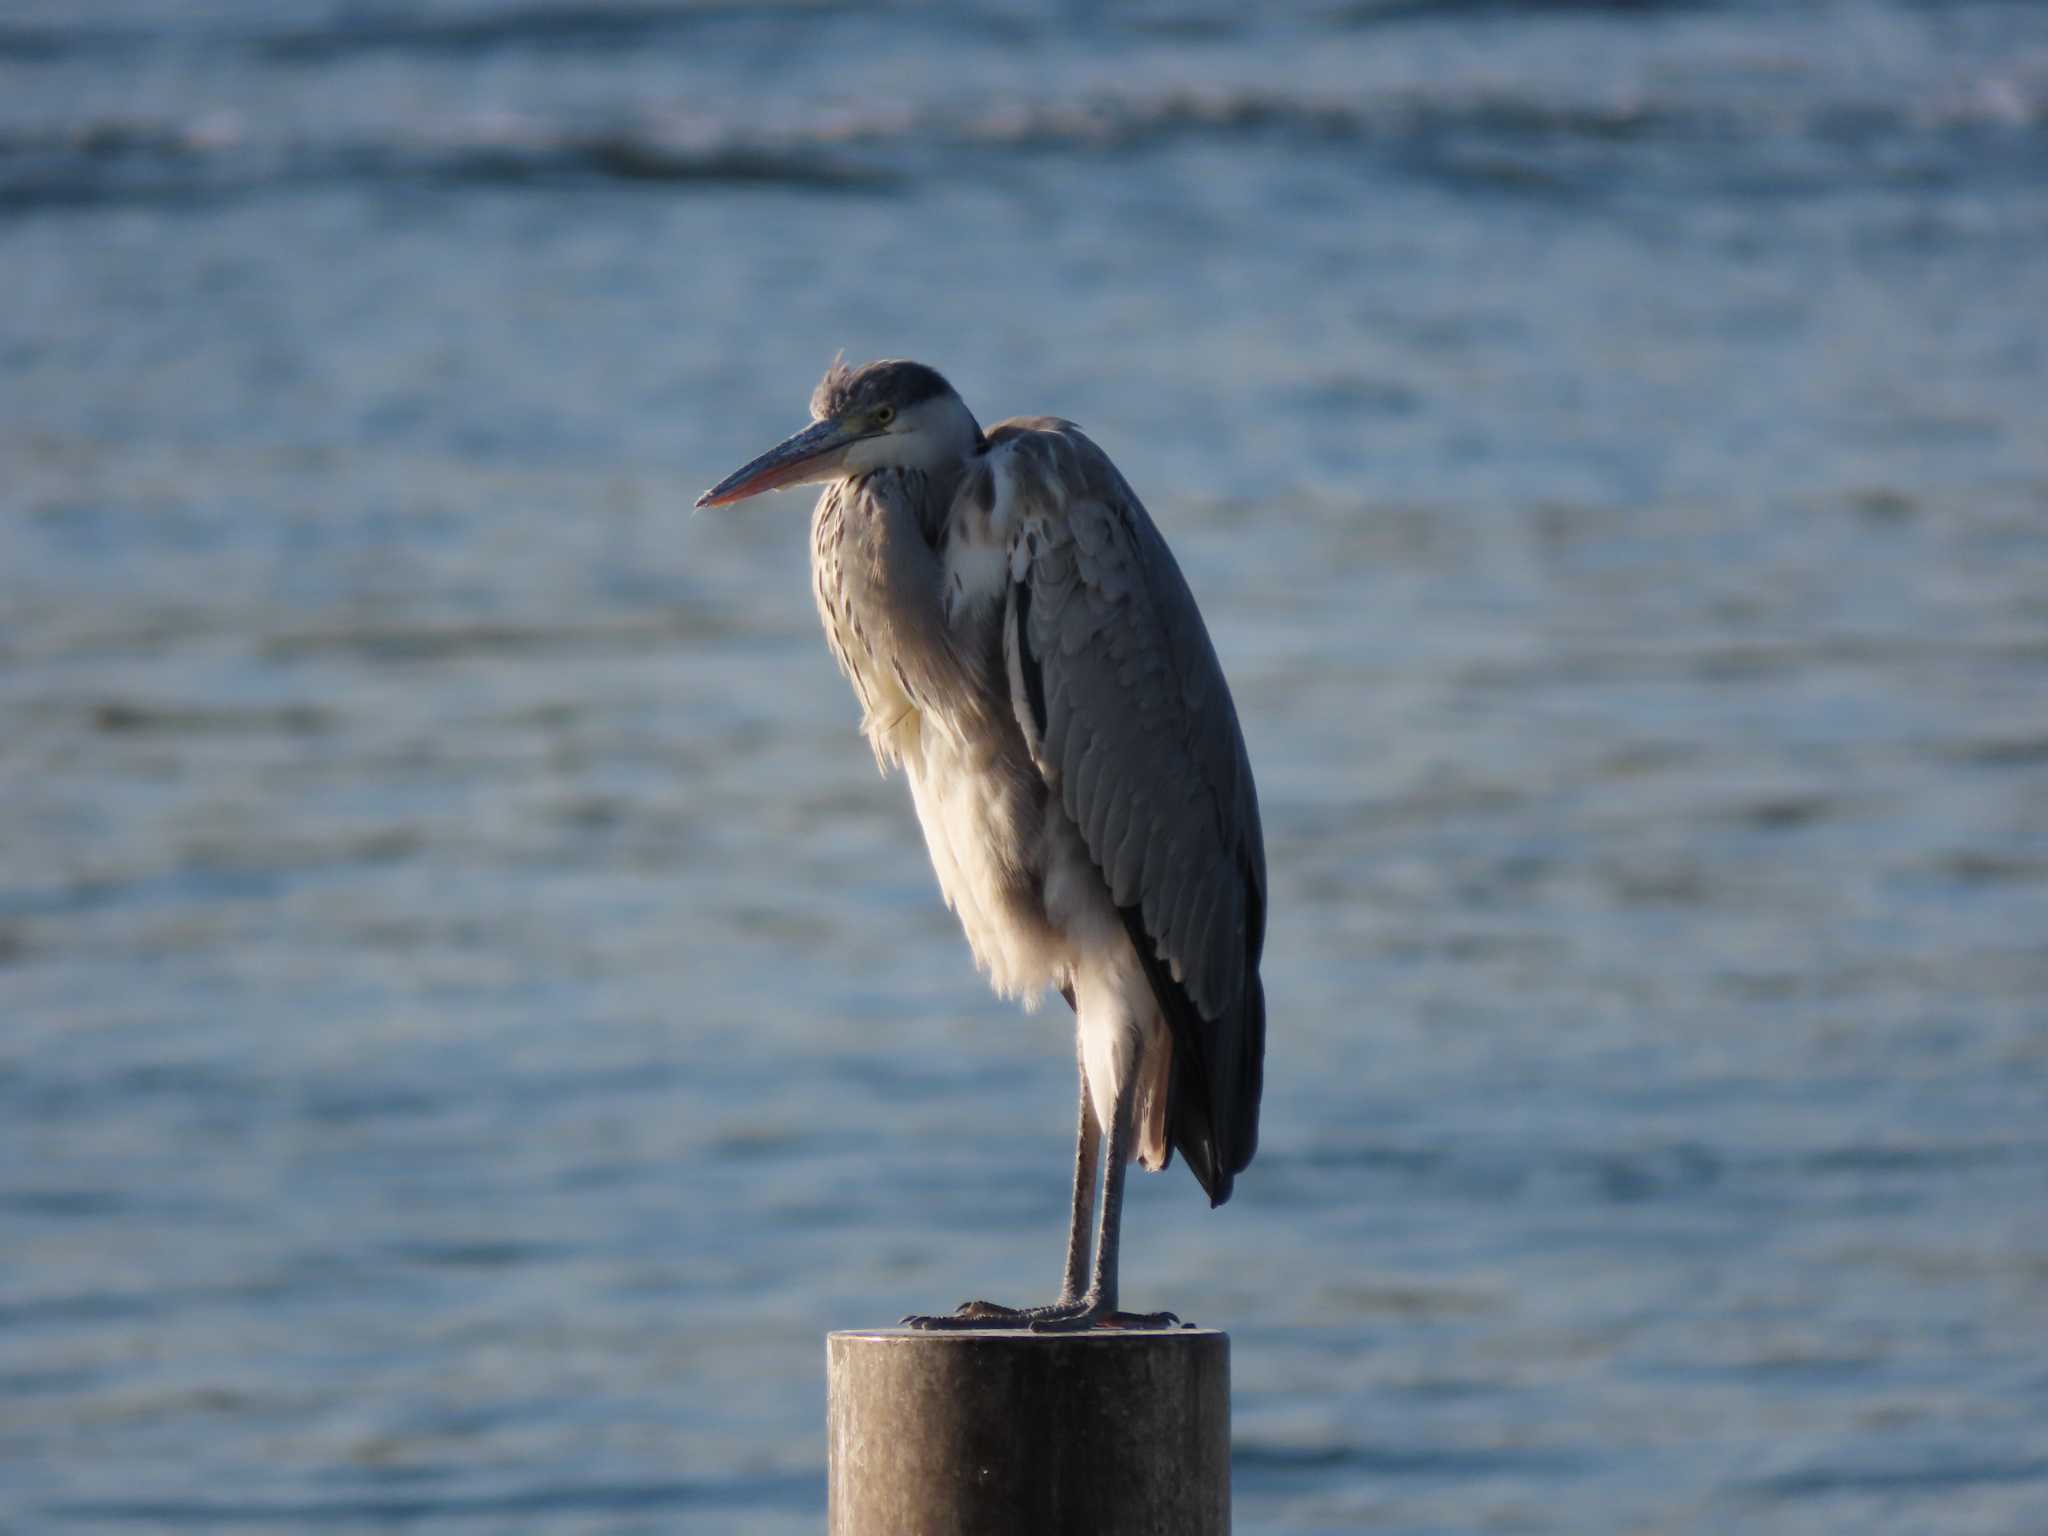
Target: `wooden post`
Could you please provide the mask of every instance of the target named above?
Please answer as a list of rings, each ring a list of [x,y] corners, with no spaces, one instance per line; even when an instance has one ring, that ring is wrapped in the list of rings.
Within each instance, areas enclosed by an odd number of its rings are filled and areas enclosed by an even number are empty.
[[[1229,1536],[1229,1339],[1221,1331],[1193,1329],[1037,1334],[1026,1331],[928,1332],[897,1328],[828,1335],[829,1536]]]

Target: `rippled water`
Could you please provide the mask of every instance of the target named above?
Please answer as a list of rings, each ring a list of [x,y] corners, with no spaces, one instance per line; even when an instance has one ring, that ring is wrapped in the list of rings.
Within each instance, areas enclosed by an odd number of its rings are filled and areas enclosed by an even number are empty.
[[[1128,471],[1179,549],[1233,679],[1262,788],[1273,877],[1268,1104],[1260,1161],[1213,1215],[1180,1171],[1133,1188],[1125,1290],[1233,1333],[1241,1530],[2012,1533],[2048,1519],[2048,21],[2003,3],[1138,5],[1122,8],[433,4],[15,4],[0,21],[0,1381],[0,1527],[25,1530],[817,1531],[822,1515],[822,1331],[1056,1280],[1072,1107],[1066,1026],[989,999],[935,893],[901,786],[875,777],[811,616],[797,498],[691,518],[694,493],[793,426],[830,355],[914,354],[944,367],[985,418],[1050,409],[1080,418]]]

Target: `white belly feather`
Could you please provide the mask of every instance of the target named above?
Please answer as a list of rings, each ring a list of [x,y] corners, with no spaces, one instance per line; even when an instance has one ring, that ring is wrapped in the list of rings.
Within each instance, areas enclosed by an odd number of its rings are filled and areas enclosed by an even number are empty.
[[[922,729],[916,750],[904,755],[905,772],[943,896],[958,915],[976,959],[999,992],[1034,1005],[1045,987],[1066,984],[1063,944],[1047,922],[1039,894],[1035,863],[1043,813],[1030,786],[996,760],[959,745],[946,732]]]

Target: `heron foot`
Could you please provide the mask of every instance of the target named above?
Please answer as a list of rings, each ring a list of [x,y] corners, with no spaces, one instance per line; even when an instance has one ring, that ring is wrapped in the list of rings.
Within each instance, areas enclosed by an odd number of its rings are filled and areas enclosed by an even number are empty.
[[[1099,1303],[1084,1303],[1069,1315],[1036,1319],[1029,1324],[1032,1331],[1049,1333],[1080,1332],[1092,1329],[1141,1330],[1170,1329],[1182,1326],[1176,1314],[1165,1312],[1145,1314],[1127,1313],[1103,1306]]]
[[[1032,1327],[1042,1322],[1055,1321],[1079,1314],[1086,1308],[1086,1301],[1062,1302],[1026,1308],[1014,1308],[983,1300],[974,1300],[962,1304],[954,1313],[941,1315],[911,1315],[901,1320],[904,1326],[925,1330],[1014,1329]]]

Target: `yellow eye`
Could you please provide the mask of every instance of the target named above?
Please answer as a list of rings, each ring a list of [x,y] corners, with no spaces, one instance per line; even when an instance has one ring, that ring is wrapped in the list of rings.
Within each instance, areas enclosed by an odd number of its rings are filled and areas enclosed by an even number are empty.
[[[892,406],[884,405],[877,408],[874,413],[873,419],[878,426],[886,427],[892,422],[896,414],[895,410]]]

